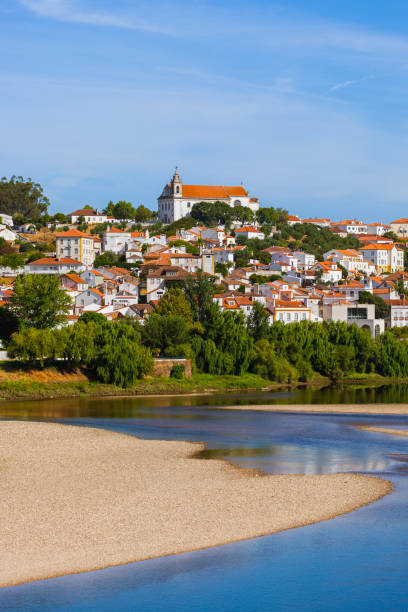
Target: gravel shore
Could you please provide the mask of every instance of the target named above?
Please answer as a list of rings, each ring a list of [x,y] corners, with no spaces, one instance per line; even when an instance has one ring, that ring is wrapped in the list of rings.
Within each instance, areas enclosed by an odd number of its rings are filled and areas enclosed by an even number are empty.
[[[374,501],[391,491],[391,484],[378,478],[349,474],[316,476],[290,475],[269,476],[235,467],[226,461],[197,459],[193,457],[204,445],[181,442],[151,441],[98,429],[32,422],[1,421],[0,429],[0,587],[67,574],[88,571],[150,558],[199,549],[272,533],[328,519]]]
[[[391,428],[376,426],[356,426],[358,430],[368,431],[386,434],[391,435],[406,437],[408,437],[408,431],[399,429]]]

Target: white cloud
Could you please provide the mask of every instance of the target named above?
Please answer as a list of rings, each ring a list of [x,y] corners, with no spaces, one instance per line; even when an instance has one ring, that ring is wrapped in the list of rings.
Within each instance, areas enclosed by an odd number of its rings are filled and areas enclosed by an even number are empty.
[[[341,82],[338,83],[332,86],[328,91],[328,93],[331,93],[337,90],[348,87],[352,85],[358,84],[368,79],[370,77],[364,77],[362,78],[353,80],[349,80]]]

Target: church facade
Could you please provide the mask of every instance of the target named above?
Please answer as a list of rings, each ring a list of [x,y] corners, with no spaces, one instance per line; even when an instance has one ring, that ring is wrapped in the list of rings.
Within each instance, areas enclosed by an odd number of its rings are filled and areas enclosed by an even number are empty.
[[[170,223],[179,219],[190,215],[191,210],[195,203],[204,201],[209,203],[219,201],[224,202],[232,207],[237,206],[244,206],[249,208],[255,213],[259,208],[259,200],[250,196],[243,186],[221,186],[199,185],[184,185],[176,169],[170,183],[165,186],[162,193],[158,199],[158,219],[164,223]]]

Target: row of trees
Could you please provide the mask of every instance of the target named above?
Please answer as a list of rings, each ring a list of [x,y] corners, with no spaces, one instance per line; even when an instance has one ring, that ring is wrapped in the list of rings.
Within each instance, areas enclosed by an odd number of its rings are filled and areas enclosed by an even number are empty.
[[[215,202],[199,202],[194,205],[191,211],[191,217],[198,223],[210,227],[217,225],[224,225],[229,226],[234,220],[244,224],[257,221],[262,225],[267,225],[272,226],[281,224],[286,222],[289,213],[285,209],[271,207],[265,208],[261,208],[254,213],[249,207],[241,206],[230,207],[227,203],[220,201]]]
[[[408,344],[400,338],[401,332],[390,330],[373,340],[365,330],[339,322],[312,323],[304,321],[287,325],[280,323],[268,324],[268,314],[260,303],[255,303],[252,313],[247,319],[240,313],[222,312],[213,301],[214,286],[209,276],[198,274],[196,278],[188,277],[183,288],[172,288],[161,299],[154,312],[143,326],[131,319],[109,322],[100,314],[85,313],[74,326],[63,326],[69,306],[69,299],[59,287],[57,278],[45,275],[30,275],[18,277],[15,284],[15,292],[10,306],[0,308],[0,332],[11,356],[30,361],[63,358],[69,366],[83,366],[92,371],[98,380],[122,386],[133,385],[137,379],[151,372],[154,355],[189,358],[197,371],[216,375],[229,374],[239,375],[251,371],[271,380],[286,382],[297,380],[307,381],[317,373],[336,381],[353,372],[368,373],[374,372],[389,377],[408,377]]]

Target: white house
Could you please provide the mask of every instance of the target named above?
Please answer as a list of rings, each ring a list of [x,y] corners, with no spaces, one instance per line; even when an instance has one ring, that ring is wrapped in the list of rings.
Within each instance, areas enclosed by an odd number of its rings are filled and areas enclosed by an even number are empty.
[[[0,224],[3,224],[7,226],[13,227],[13,220],[12,216],[5,213],[0,212]]]
[[[70,258],[61,258],[61,259],[45,257],[27,264],[25,267],[25,273],[46,274],[58,274],[60,275],[72,272],[79,274],[84,271],[85,265],[80,261]]]
[[[295,251],[293,254],[297,261],[297,265],[298,269],[302,270],[306,270],[311,269],[311,267],[315,264],[316,260],[314,255],[312,254],[306,253],[302,251]]]
[[[128,244],[130,243],[131,239],[131,232],[121,230],[117,228],[111,228],[103,233],[103,251],[110,251],[117,254],[124,253]]]
[[[224,247],[214,247],[211,251],[212,255],[213,253],[215,263],[220,263],[230,265],[228,264],[233,264],[234,260],[234,251],[232,248]]]
[[[323,304],[323,319],[326,321],[342,321],[348,324],[354,324],[361,328],[366,329],[370,332],[371,336],[374,337],[384,332],[384,320],[375,318],[375,304],[361,304],[357,303],[349,304],[343,301],[336,302]]]
[[[256,198],[252,198],[243,186],[220,186],[198,185],[189,185],[183,184],[176,167],[176,169],[170,183],[166,184],[158,200],[158,217],[161,222],[166,223],[170,223],[190,214],[194,204],[204,201],[209,203],[220,201],[226,203],[231,207],[238,206],[244,206],[249,208],[255,213],[259,208],[259,203]]]
[[[320,227],[330,227],[332,221],[328,218],[307,218],[302,220],[302,223],[306,223],[314,225]]]
[[[397,299],[393,299],[391,300],[385,300],[390,307],[390,314],[386,322],[386,327],[403,327],[408,326],[408,304],[405,300]]]
[[[104,223],[108,221],[108,217],[103,213],[98,212],[96,209],[90,208],[85,208],[83,209],[79,209],[70,214],[72,224],[79,222],[79,217],[84,217],[85,222],[89,224],[95,224]]]
[[[334,283],[339,281],[342,277],[342,271],[338,268],[336,263],[328,261],[321,262],[317,262],[311,269],[316,272],[322,271],[321,278],[322,282],[327,282]]]
[[[0,237],[7,241],[8,242],[14,243],[17,238],[17,234],[4,225],[0,225]]]
[[[252,226],[244,226],[240,228],[235,230],[235,235],[237,239],[240,236],[245,237],[243,238],[250,239],[257,238],[261,240],[264,240],[265,236],[263,232]]]
[[[331,226],[340,230],[344,230],[349,234],[368,234],[368,228],[367,224],[361,222],[356,220],[345,220],[336,223],[332,223]]]

